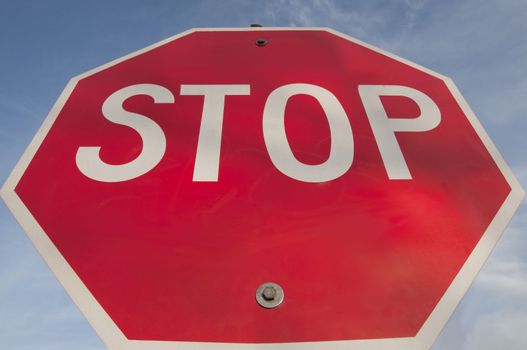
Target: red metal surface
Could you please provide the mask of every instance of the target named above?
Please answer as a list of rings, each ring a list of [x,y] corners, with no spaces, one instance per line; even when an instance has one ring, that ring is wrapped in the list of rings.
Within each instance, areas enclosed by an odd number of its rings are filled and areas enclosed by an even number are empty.
[[[442,80],[326,32],[264,31],[254,32],[196,32],[102,71],[79,82],[15,190],[89,290],[129,339],[231,342],[254,343],[383,338],[414,336],[448,287],[510,191],[509,186]],[[268,94],[281,85],[306,82],[326,88],[338,98],[349,117],[355,141],[355,158],[351,169],[338,179],[323,183],[304,183],[283,175],[271,162],[263,140],[262,111]],[[124,108],[147,116],[161,126],[167,138],[167,151],[161,162],[150,172],[133,180],[116,183],[97,182],[83,175],[75,165],[75,153],[80,146],[102,146],[101,159],[114,164],[126,163],[141,153],[141,139],[132,129],[108,122],[100,112],[103,101],[122,87],[144,83],[160,84],[172,91],[176,99],[174,104],[156,104],[147,96],[130,97]],[[396,134],[413,179],[389,181],[358,93],[358,84],[408,85],[425,93],[440,107],[442,121],[433,131]],[[204,97],[179,95],[180,84],[251,84],[251,96],[230,96],[226,98],[218,182],[192,182],[192,176]],[[286,128],[290,144],[298,160],[311,164],[322,163],[329,155],[329,127],[320,105],[310,96],[291,97],[286,112]],[[286,299],[280,307],[270,310],[259,307],[253,298],[256,288],[264,281],[275,281],[283,287]],[[413,103],[403,98],[382,98],[389,115],[413,118],[420,112]],[[261,36],[270,42],[262,48],[254,43]]]

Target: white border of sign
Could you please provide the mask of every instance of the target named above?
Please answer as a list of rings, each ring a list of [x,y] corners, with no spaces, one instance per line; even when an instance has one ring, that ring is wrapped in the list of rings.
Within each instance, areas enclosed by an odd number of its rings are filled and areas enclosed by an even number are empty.
[[[109,349],[116,350],[297,350],[425,350],[430,348],[488,257],[520,203],[524,195],[523,189],[451,79],[399,57],[329,28],[201,28],[191,29],[72,78],[52,108],[46,119],[3,186],[0,193],[8,206],[37,249],[65,289]],[[262,344],[216,343],[128,340],[83,283],[54,245],[18,196],[14,190],[20,179],[79,80],[150,50],[194,32],[227,31],[275,31],[278,30],[325,31],[368,48],[441,79],[445,82],[511,187],[511,191],[472,253],[423,326],[415,337],[365,340],[284,343]]]

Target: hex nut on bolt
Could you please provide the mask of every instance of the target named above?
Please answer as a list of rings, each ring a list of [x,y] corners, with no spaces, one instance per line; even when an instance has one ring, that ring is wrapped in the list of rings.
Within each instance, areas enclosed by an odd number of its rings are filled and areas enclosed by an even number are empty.
[[[284,297],[284,293],[282,288],[278,284],[271,282],[266,282],[259,286],[256,291],[256,300],[259,305],[265,308],[274,308],[280,305],[283,301]]]

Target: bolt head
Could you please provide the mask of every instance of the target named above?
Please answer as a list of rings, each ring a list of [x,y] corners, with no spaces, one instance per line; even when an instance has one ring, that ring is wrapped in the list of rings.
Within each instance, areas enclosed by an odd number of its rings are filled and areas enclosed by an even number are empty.
[[[272,286],[268,286],[266,287],[265,287],[262,293],[263,298],[268,301],[273,300],[275,300],[274,299],[276,295],[276,289]]]
[[[258,304],[262,307],[267,309],[271,309],[276,307],[280,305],[283,301],[284,297],[284,293],[282,288],[278,284],[271,282],[266,282],[261,285],[257,288],[255,297]]]

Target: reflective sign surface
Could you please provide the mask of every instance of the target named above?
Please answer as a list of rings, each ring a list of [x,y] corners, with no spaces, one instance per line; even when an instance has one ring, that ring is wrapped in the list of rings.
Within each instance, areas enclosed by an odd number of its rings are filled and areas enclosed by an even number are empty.
[[[18,182],[16,176],[10,179],[16,196],[30,213],[33,230],[41,230],[75,273],[64,277],[54,269],[82,309],[90,308],[85,299],[104,316],[86,316],[98,329],[99,318],[114,324],[127,340],[172,342],[269,343],[348,341],[350,350],[361,345],[352,341],[416,337],[435,311],[439,321],[430,321],[432,338],[438,333],[519,203],[522,191],[451,82],[437,75],[326,30],[263,30],[195,31],[73,81],[48,119],[40,142],[27,152],[34,152]],[[283,302],[275,308],[264,308],[256,302],[255,291],[265,282],[276,282],[283,290]],[[104,331],[98,331],[109,346],[114,346]],[[88,292],[77,298],[75,286]],[[263,46],[255,44],[261,38],[267,41]],[[446,294],[449,288],[457,288],[453,295]],[[46,248],[44,256],[57,253]]]

